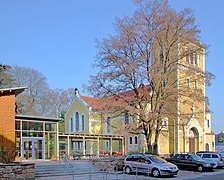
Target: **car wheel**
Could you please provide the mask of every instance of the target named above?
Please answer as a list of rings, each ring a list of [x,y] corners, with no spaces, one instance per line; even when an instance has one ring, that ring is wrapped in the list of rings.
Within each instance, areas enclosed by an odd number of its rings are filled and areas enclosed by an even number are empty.
[[[199,165],[197,169],[199,172],[203,171],[203,166],[201,165]]]
[[[131,168],[127,166],[126,168],[125,166],[125,172],[126,174],[130,174],[131,172]]]
[[[158,169],[153,169],[152,174],[154,177],[159,177],[160,175],[160,173]]]

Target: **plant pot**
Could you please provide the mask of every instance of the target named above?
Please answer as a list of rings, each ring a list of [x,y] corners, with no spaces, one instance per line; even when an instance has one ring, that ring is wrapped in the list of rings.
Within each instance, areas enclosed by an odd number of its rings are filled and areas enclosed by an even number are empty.
[[[56,155],[53,155],[51,159],[53,160],[51,161],[57,161],[58,159]]]
[[[22,158],[20,157],[15,157],[15,162],[22,162]]]

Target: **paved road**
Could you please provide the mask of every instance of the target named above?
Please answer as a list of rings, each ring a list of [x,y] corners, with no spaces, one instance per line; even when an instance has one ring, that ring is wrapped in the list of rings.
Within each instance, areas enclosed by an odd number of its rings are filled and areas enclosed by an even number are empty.
[[[78,176],[77,175],[73,176],[61,176],[53,177],[35,178],[38,180],[46,180],[44,179],[53,180],[78,180],[150,180],[159,180],[163,179],[170,180],[214,180],[224,180],[224,169],[218,169],[213,172],[198,172],[194,171],[180,170],[178,174],[178,176],[170,177],[166,177],[156,178],[146,175],[142,174],[137,176],[134,174],[130,175],[124,174],[108,174],[104,173],[100,174],[95,174],[89,175],[91,174],[86,174]]]

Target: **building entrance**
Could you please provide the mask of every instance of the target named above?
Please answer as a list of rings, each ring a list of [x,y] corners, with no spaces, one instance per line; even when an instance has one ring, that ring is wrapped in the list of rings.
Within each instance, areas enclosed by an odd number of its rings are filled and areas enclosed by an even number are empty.
[[[44,159],[44,138],[22,138],[22,159],[25,160],[33,160]]]

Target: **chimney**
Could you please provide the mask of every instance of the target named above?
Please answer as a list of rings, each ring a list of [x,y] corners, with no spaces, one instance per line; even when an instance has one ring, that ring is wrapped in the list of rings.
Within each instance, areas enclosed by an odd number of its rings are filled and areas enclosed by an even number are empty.
[[[75,88],[75,95],[78,96],[79,94],[79,92],[77,88]]]

